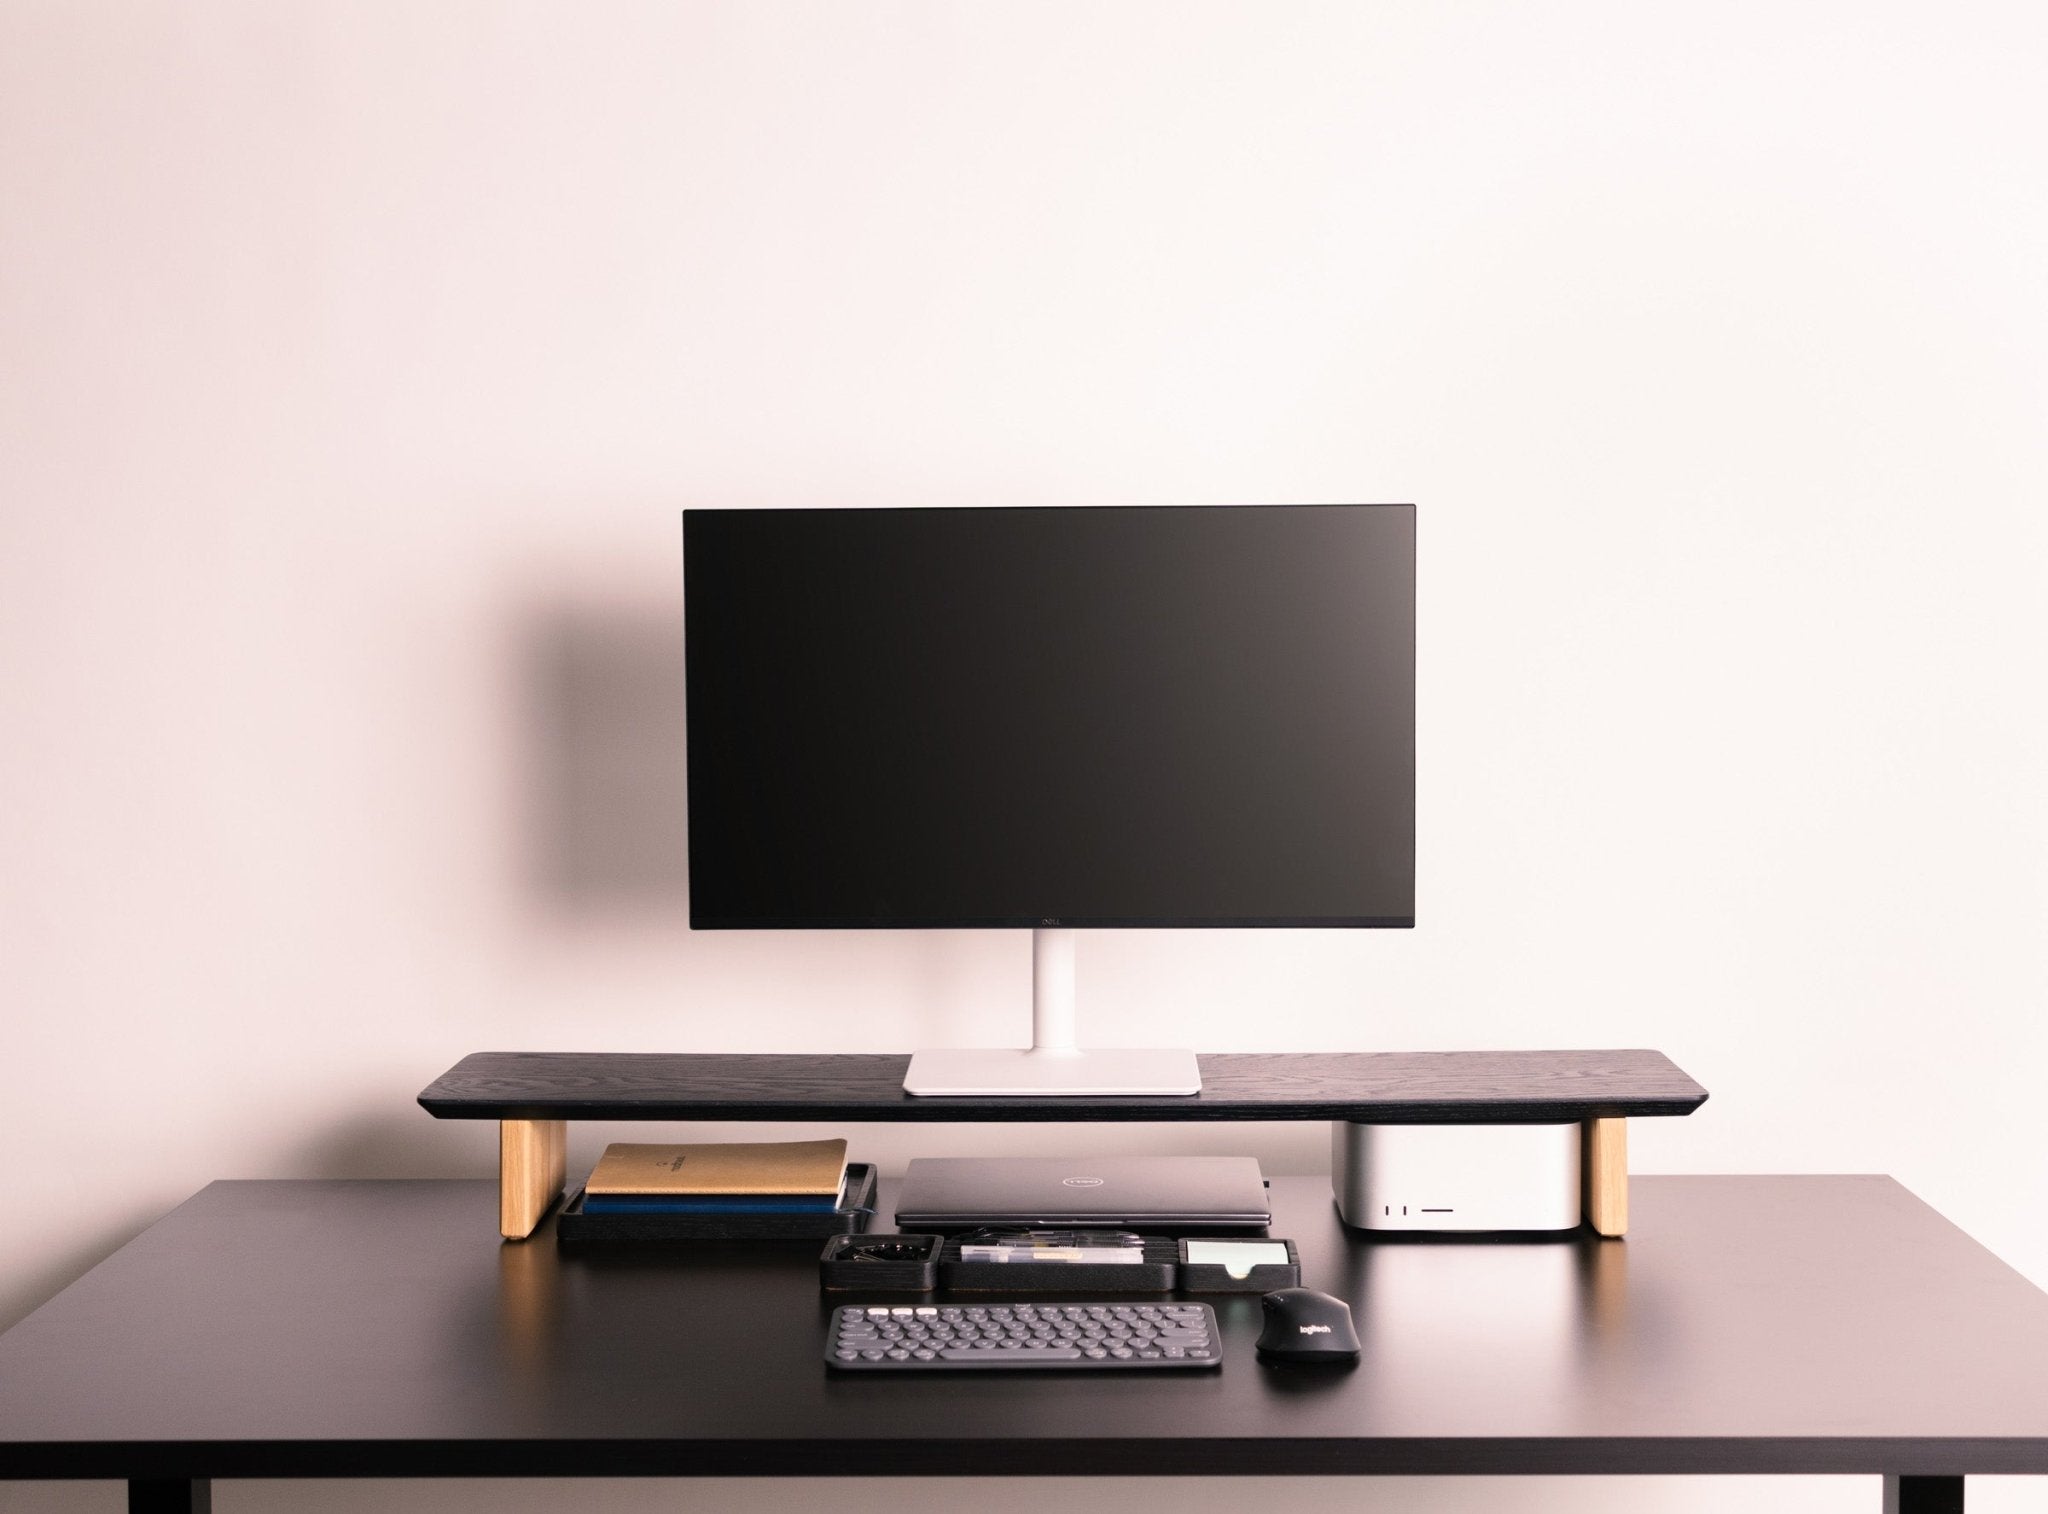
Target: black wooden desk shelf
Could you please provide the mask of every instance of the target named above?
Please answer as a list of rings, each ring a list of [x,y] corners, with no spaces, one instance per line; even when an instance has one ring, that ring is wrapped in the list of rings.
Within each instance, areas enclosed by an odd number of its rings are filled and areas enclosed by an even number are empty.
[[[1583,1193],[1588,1223],[1602,1236],[1619,1236],[1627,1230],[1626,1119],[1688,1115],[1705,1100],[1707,1092],[1660,1053],[1647,1050],[1500,1052],[1209,1054],[1199,1058],[1203,1091],[1187,1097],[930,1098],[903,1093],[906,1055],[478,1053],[465,1058],[419,1094],[419,1103],[438,1118],[495,1119],[501,1123],[500,1226],[506,1239],[528,1238],[560,1195],[565,1179],[566,1123],[572,1119],[868,1122],[1050,1122],[1354,1121],[1364,1123],[1582,1123]]]

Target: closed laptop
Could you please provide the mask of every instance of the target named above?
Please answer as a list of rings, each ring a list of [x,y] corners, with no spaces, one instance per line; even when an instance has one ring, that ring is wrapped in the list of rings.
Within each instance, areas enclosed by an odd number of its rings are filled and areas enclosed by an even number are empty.
[[[1271,1223],[1270,1206],[1259,1163],[1250,1157],[1154,1157],[1120,1158],[1059,1157],[1051,1158],[917,1158],[909,1162],[896,1208],[899,1229],[953,1230],[989,1226],[1072,1225],[1170,1227],[1179,1230],[1263,1228]]]

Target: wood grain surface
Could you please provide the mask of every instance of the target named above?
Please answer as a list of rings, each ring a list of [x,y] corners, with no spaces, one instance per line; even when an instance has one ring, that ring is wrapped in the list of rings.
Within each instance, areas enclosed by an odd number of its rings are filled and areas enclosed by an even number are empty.
[[[563,1189],[566,1172],[566,1120],[526,1120],[503,1120],[500,1127],[500,1232],[507,1240],[528,1237]]]
[[[1605,1118],[1586,1121],[1582,1131],[1582,1206],[1588,1222],[1597,1233],[1610,1238],[1625,1235],[1628,1225],[1627,1123],[1624,1119]]]
[[[1095,1098],[921,1098],[902,1092],[907,1054],[825,1055],[483,1052],[466,1057],[421,1092],[418,1102],[437,1118],[522,1119],[1043,1122],[1070,1121],[1356,1120],[1395,1123],[1557,1121],[1689,1114],[1707,1098],[1706,1091],[1661,1053],[1650,1050],[1552,1050],[1548,1051],[1382,1052],[1211,1054],[1200,1057],[1203,1092],[1187,1097]]]

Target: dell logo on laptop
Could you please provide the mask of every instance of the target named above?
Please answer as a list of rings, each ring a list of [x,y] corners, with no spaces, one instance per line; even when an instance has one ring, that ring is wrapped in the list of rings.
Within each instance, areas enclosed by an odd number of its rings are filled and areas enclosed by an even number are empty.
[[[1102,1186],[1105,1180],[1098,1177],[1080,1176],[1065,1177],[1061,1181],[1064,1186],[1079,1187],[1091,1187]]]

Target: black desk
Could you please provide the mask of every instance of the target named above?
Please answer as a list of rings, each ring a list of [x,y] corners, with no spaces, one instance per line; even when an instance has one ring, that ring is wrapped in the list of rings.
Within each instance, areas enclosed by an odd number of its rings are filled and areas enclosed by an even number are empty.
[[[1324,1179],[1276,1180],[1276,1232],[1298,1240],[1306,1281],[1353,1299],[1368,1354],[1351,1374],[1281,1374],[1255,1361],[1256,1299],[1216,1298],[1229,1353],[1219,1374],[836,1378],[821,1365],[824,1299],[815,1286],[815,1246],[738,1244],[653,1256],[564,1257],[545,1231],[526,1245],[486,1240],[497,1191],[491,1182],[224,1182],[209,1187],[0,1339],[0,1478],[128,1478],[135,1509],[205,1508],[208,1478],[299,1476],[1026,1474],[1881,1473],[1904,1509],[1957,1507],[1964,1473],[2048,1473],[2048,1298],[1886,1177],[1640,1178],[1631,1238],[1518,1244],[1348,1236],[1335,1221]]]

